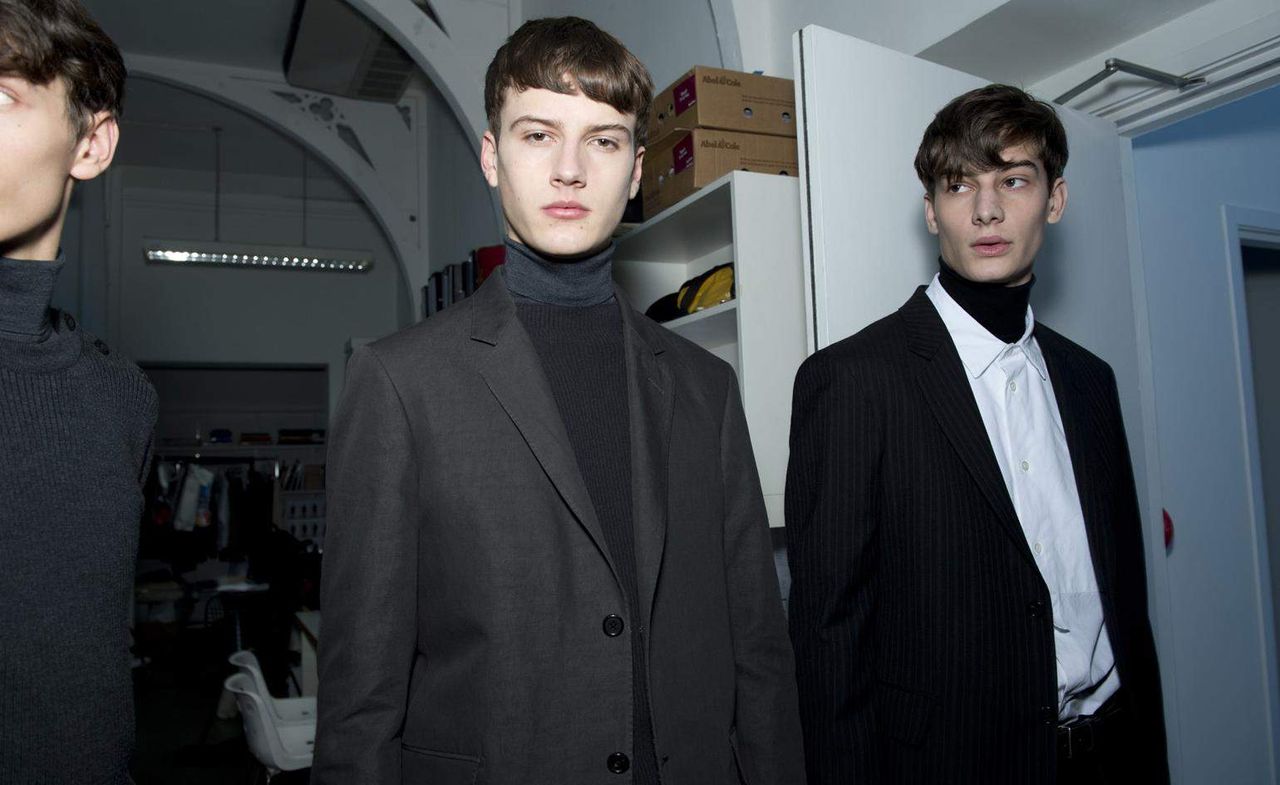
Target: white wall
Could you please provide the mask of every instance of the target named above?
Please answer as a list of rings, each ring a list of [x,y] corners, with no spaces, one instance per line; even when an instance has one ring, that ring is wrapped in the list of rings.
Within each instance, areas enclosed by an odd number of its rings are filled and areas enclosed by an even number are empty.
[[[1216,0],[1126,41],[1100,50],[1072,65],[1031,85],[1030,90],[1046,99],[1058,96],[1097,73],[1108,57],[1116,57],[1175,74],[1182,74],[1211,64],[1280,33],[1280,5],[1274,0]],[[1151,86],[1151,82],[1118,73],[1071,102],[1074,107],[1090,110]]]
[[[725,61],[721,53],[712,11],[712,4],[707,0],[648,0],[642,3],[625,0],[523,0],[522,11],[524,19],[568,15],[579,16],[590,20],[619,39],[648,67],[655,83],[655,90],[659,92],[694,65],[721,66]]]
[[[423,91],[425,132],[428,143],[426,154],[428,175],[423,185],[427,190],[427,245],[429,270],[437,271],[450,264],[462,261],[476,247],[501,243],[503,235],[499,227],[494,199],[481,171],[477,152],[478,141],[469,138],[441,95],[429,86]]]
[[[330,369],[329,405],[336,404],[344,376],[345,344],[350,337],[380,337],[397,329],[406,310],[400,272],[385,239],[363,206],[357,202],[313,199],[308,202],[308,246],[372,251],[376,262],[370,274],[353,274],[182,267],[144,263],[141,251],[144,238],[210,240],[214,237],[213,202],[210,190],[185,187],[208,177],[203,173],[128,167],[120,171],[118,245],[109,274],[111,289],[108,305],[110,335],[117,348],[137,361],[149,363],[327,364]],[[221,241],[297,245],[302,239],[300,198],[282,195],[273,178],[225,177],[220,235]],[[157,187],[157,178],[168,181],[168,187]]]
[[[1137,215],[1145,273],[1163,505],[1175,520],[1176,536],[1167,564],[1172,629],[1166,630],[1165,666],[1176,674],[1177,721],[1170,729],[1182,738],[1182,782],[1262,783],[1272,778],[1270,697],[1275,693],[1275,672],[1266,629],[1271,625],[1268,598],[1258,590],[1267,585],[1265,546],[1254,527],[1242,369],[1236,354],[1236,312],[1224,223],[1224,204],[1280,213],[1280,89],[1275,88],[1139,138],[1134,143]]]
[[[806,25],[815,24],[908,54],[915,54],[958,30],[1003,4],[1006,0],[951,0],[945,3],[934,0],[734,0],[735,15],[738,22],[743,68],[748,71],[761,70],[770,75],[794,78],[792,59],[792,33]]]

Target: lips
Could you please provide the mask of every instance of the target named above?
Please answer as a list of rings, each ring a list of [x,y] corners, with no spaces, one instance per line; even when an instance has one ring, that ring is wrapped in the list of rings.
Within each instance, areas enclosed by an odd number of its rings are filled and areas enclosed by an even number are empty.
[[[978,255],[990,257],[997,256],[1004,254],[1011,247],[1011,242],[1004,238],[999,236],[983,236],[970,245]]]
[[[585,217],[590,213],[589,209],[579,203],[570,201],[558,201],[545,205],[541,208],[544,213],[552,217],[563,220],[577,220]]]

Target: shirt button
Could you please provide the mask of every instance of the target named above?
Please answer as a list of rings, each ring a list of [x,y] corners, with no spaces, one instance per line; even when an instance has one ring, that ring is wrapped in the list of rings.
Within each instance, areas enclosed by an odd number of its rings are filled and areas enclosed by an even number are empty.
[[[629,770],[630,764],[628,756],[621,752],[616,752],[608,756],[607,761],[607,767],[610,772],[617,774],[622,774]]]
[[[1017,392],[1017,385],[1016,381],[1010,381],[1009,388],[1011,392]]]
[[[1024,460],[1020,462],[1020,467],[1023,472],[1028,472],[1030,469],[1030,464],[1028,460]]]
[[[615,614],[612,614],[604,618],[602,625],[604,633],[610,637],[617,637],[622,633],[625,627],[625,623],[621,617]]]
[[[1039,542],[1034,542],[1033,549],[1036,554],[1040,554],[1043,550],[1043,545]]]

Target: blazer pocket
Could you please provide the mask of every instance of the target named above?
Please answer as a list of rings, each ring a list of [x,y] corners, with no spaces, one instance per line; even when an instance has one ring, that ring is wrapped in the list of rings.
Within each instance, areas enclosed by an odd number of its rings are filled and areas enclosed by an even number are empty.
[[[875,687],[875,699],[876,722],[884,734],[914,748],[922,743],[930,725],[936,702],[931,695],[879,680]]]
[[[477,757],[441,751],[430,750],[402,743],[402,779],[405,785],[475,785],[480,769],[480,759]]]

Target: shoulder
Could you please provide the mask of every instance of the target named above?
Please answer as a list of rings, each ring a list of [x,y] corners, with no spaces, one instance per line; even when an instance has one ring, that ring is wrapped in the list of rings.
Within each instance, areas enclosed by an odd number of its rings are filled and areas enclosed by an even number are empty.
[[[712,384],[718,389],[737,383],[737,377],[731,365],[705,348],[665,327],[644,314],[632,309],[630,313],[630,321],[633,328],[650,347],[667,355],[671,366],[676,372],[695,384]]]
[[[367,350],[389,369],[420,366],[427,357],[437,363],[469,338],[474,301],[470,297],[416,323],[375,341],[368,345]]]
[[[93,370],[99,374],[111,377],[119,383],[136,388],[140,394],[151,399],[155,398],[154,388],[146,374],[130,359],[107,344],[106,341],[80,327],[73,315],[63,311],[58,311],[59,328],[70,330],[78,337],[81,348],[81,356],[89,361]]]
[[[1114,371],[1107,362],[1092,352],[1044,324],[1036,321],[1033,334],[1043,353],[1050,355],[1070,366],[1073,372],[1089,374],[1110,381],[1114,384]]]
[[[898,366],[903,362],[907,348],[901,316],[895,312],[876,321],[854,334],[824,347],[806,359],[801,368],[801,375],[818,374],[876,375],[892,366]]]
[[[75,335],[80,347],[79,367],[94,390],[95,405],[115,405],[135,417],[140,427],[148,431],[154,426],[158,410],[158,398],[150,379],[134,362],[108,345],[104,340],[81,328],[72,314],[59,310],[56,329],[68,331]]]

